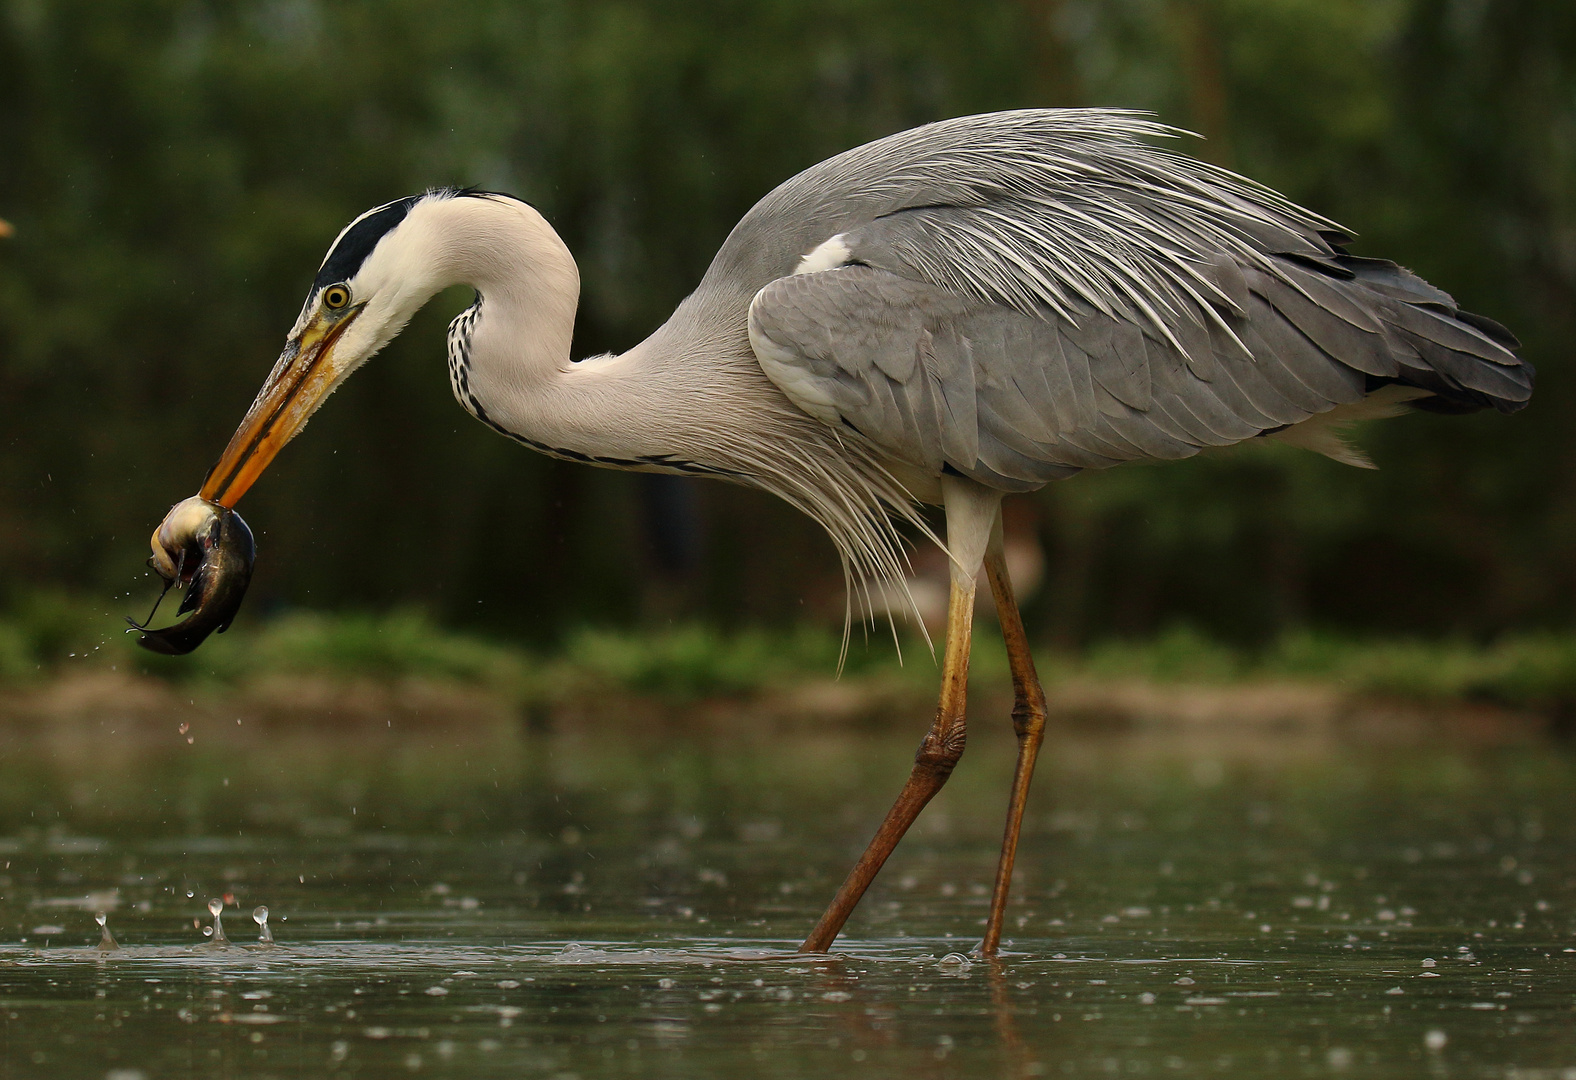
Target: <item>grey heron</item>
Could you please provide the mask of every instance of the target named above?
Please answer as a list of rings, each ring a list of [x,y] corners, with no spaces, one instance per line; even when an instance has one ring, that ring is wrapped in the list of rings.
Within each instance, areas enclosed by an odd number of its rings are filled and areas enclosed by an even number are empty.
[[[1024,110],[946,120],[893,135],[837,155],[784,182],[744,215],[695,289],[651,336],[625,353],[575,361],[569,355],[580,286],[575,260],[543,216],[516,197],[474,190],[436,190],[396,200],[358,216],[331,245],[278,361],[200,493],[230,508],[336,387],[391,340],[440,289],[468,284],[476,299],[448,328],[448,372],[459,403],[493,430],[543,453],[593,465],[711,476],[775,493],[823,525],[842,556],[851,591],[902,579],[904,524],[930,537],[920,507],[943,506],[951,582],[938,708],[894,806],[801,949],[825,952],[907,827],[945,783],[962,753],[976,575],[983,565],[1010,655],[1018,755],[982,954],[997,953],[1027,793],[1045,727],[1045,701],[1002,558],[1002,496],[1123,462],[1180,458],[1267,434],[1363,465],[1334,429],[1340,422],[1414,407],[1449,412],[1523,407],[1534,379],[1511,334],[1394,263],[1349,255],[1341,227],[1242,177],[1161,148],[1177,132],[1126,110]]]

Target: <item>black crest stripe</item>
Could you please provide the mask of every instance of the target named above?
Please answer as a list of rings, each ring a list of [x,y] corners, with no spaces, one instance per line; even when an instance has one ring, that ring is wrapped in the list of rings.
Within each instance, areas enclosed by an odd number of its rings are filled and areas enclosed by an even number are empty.
[[[392,202],[364,216],[348,229],[327,256],[313,283],[314,291],[331,284],[352,278],[383,237],[402,222],[413,206],[425,196],[415,195]]]

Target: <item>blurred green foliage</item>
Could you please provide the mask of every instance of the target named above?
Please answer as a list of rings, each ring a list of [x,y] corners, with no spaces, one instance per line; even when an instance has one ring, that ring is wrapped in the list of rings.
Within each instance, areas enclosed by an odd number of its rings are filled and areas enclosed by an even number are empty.
[[[1350,691],[1420,700],[1476,700],[1556,712],[1576,709],[1576,635],[1546,632],[1508,633],[1488,647],[1460,639],[1440,641],[1409,638],[1366,639],[1325,633],[1291,632],[1254,651],[1235,648],[1180,624],[1145,642],[1105,641],[1077,658],[1059,654],[1050,660],[1055,675],[1104,679],[1137,679],[1159,683],[1191,682],[1228,683],[1250,680],[1281,680],[1335,683]]]
[[[190,657],[163,657],[143,651],[96,607],[60,594],[33,595],[0,623],[0,687],[26,687],[64,676],[112,670],[138,673],[193,688],[231,689],[271,678],[318,677],[341,683],[361,681],[395,685],[414,680],[477,688],[522,706],[595,700],[622,694],[677,704],[709,698],[747,698],[830,678],[837,669],[843,644],[837,629],[820,624],[724,631],[703,623],[680,623],[658,630],[573,629],[554,649],[534,649],[448,629],[413,608],[380,614],[299,612],[250,621],[212,639]],[[1538,710],[1568,718],[1576,708],[1576,633],[1511,632],[1487,647],[1463,640],[1375,639],[1293,630],[1254,649],[1234,646],[1178,623],[1148,640],[1112,639],[1078,652],[1043,650],[1037,663],[1050,688],[1067,681],[1226,684],[1272,680],[1334,684],[1353,692],[1427,701],[1478,700]],[[937,665],[916,637],[907,636],[901,661],[888,642],[853,642],[840,677],[853,686],[924,696],[933,686]],[[976,629],[974,685],[1001,689],[1008,684],[1006,655],[992,624]]]
[[[633,345],[692,287],[732,223],[777,181],[846,146],[934,118],[1018,105],[1142,106],[1209,137],[1188,148],[1272,185],[1361,232],[1358,253],[1396,258],[1521,335],[1543,375],[1533,407],[1519,417],[1409,418],[1375,429],[1366,441],[1383,470],[1369,475],[1275,447],[1075,478],[1037,496],[1051,579],[1029,614],[1036,635],[1065,644],[1155,632],[1182,619],[1221,639],[1259,643],[1305,627],[1482,637],[1517,627],[1568,627],[1576,604],[1576,463],[1568,343],[1576,338],[1576,7],[1565,0],[699,0],[474,0],[250,0],[0,0],[0,214],[17,228],[0,246],[0,598],[15,608],[44,586],[90,591],[127,610],[151,596],[144,537],[169,504],[194,489],[266,373],[326,246],[344,222],[368,206],[436,184],[474,184],[514,192],[540,206],[580,258],[585,289],[575,348],[585,354]],[[245,621],[276,607],[427,609],[443,622],[545,644],[582,627],[658,617],[636,478],[542,460],[486,432],[451,403],[442,360],[442,325],[469,297],[441,296],[377,362],[348,385],[246,501],[262,554]],[[835,558],[810,525],[763,495],[712,485],[702,495],[709,554],[676,610],[723,625],[841,618]],[[414,623],[364,653],[336,638],[358,664],[423,648]],[[591,636],[569,645],[639,682],[640,663]],[[682,634],[665,644],[664,672],[684,668],[687,645]],[[753,645],[735,658],[742,670],[771,658]],[[0,634],[5,665],[30,651]]]

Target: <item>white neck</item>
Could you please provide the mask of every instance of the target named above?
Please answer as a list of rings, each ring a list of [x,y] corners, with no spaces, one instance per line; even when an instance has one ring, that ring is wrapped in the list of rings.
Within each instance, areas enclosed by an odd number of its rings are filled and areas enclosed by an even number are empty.
[[[460,402],[491,426],[539,449],[594,463],[659,468],[669,459],[680,467],[710,456],[693,442],[717,421],[718,412],[703,400],[738,396],[705,375],[718,367],[695,352],[719,352],[717,341],[670,342],[657,348],[655,337],[624,354],[573,362],[569,356],[580,283],[573,256],[546,220],[530,206],[508,197],[456,197],[425,200],[412,209],[386,259],[381,248],[368,266],[370,292],[388,304],[382,316],[367,320],[377,328],[370,352],[382,347],[433,294],[460,283],[477,289],[480,306],[457,318],[450,334],[466,336],[463,370],[458,370],[451,345],[451,379]],[[752,395],[770,400],[771,389],[750,359]]]
[[[845,443],[836,433],[792,404],[765,376],[747,338],[748,290],[701,286],[655,334],[624,354],[572,362],[569,356],[580,283],[573,257],[551,227],[532,207],[507,197],[458,196],[423,199],[375,251],[352,282],[352,294],[373,297],[341,345],[363,360],[394,337],[421,305],[444,288],[463,283],[478,290],[480,305],[457,318],[450,334],[468,334],[463,379],[451,371],[463,404],[500,431],[547,452],[614,467],[711,473],[773,492],[821,522],[831,533],[850,573],[861,579],[902,578],[902,542],[886,514],[895,512],[928,536],[928,528],[880,456],[856,441]]]
[[[522,388],[569,367],[574,318],[579,296],[579,275],[574,259],[555,231],[533,207],[508,197],[433,198],[419,203],[399,229],[398,262],[386,274],[395,318],[385,323],[385,341],[398,333],[410,316],[438,292],[455,284],[474,287],[486,303],[487,323],[507,323],[515,332],[508,341],[492,340],[490,351],[506,351],[493,376],[503,378],[502,390],[514,382]]]

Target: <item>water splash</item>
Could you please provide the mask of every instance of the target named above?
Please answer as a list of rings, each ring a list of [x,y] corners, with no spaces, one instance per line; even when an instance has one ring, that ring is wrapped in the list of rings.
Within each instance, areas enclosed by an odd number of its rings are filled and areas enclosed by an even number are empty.
[[[265,905],[259,905],[252,913],[252,917],[259,927],[260,931],[258,940],[260,945],[274,945],[274,939],[268,924],[269,911]]]
[[[207,907],[213,918],[213,924],[211,928],[211,940],[207,943],[214,946],[224,946],[229,944],[222,925],[222,912],[224,904],[223,899],[213,898],[208,901]]]
[[[107,912],[98,910],[94,917],[97,924],[101,930],[101,939],[95,948],[101,952],[118,951],[120,947],[107,926]]]

